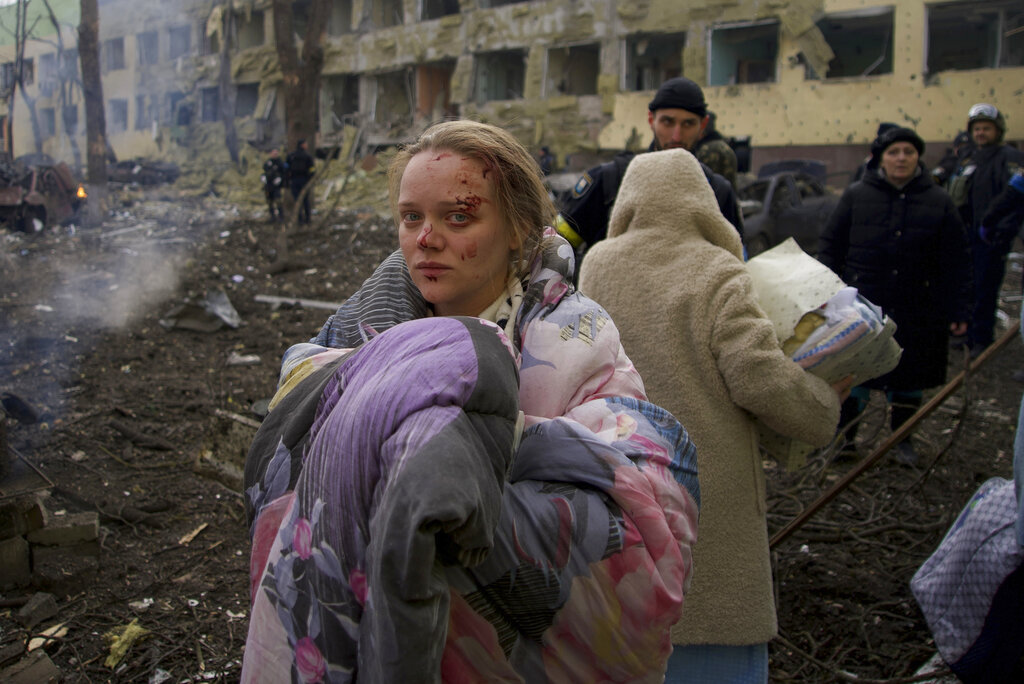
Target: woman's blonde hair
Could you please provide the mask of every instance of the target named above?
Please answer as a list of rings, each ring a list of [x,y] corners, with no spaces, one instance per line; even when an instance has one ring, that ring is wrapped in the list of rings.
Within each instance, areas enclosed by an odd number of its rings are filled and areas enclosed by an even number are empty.
[[[545,226],[553,225],[557,211],[543,182],[538,163],[515,137],[499,127],[470,120],[457,120],[435,124],[422,133],[416,142],[403,147],[392,160],[388,170],[390,204],[396,225],[401,225],[397,207],[402,177],[412,157],[422,152],[448,151],[481,161],[486,168],[494,171],[495,205],[504,223],[516,238],[513,263],[522,264],[524,256],[530,256],[539,243]]]

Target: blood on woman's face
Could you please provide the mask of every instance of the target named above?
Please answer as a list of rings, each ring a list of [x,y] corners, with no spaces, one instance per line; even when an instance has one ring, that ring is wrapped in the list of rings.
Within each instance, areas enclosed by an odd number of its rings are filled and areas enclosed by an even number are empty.
[[[449,150],[433,150],[418,153],[411,158],[402,175],[397,205],[399,220],[399,243],[414,283],[438,315],[479,315],[503,292],[508,277],[513,245],[512,231],[507,228],[495,204],[494,172],[480,160],[463,156]]]

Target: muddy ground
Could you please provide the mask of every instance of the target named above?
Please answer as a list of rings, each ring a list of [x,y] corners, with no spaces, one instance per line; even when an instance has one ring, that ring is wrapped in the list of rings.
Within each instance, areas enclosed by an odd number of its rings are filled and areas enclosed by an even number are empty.
[[[37,570],[36,585],[0,593],[0,668],[20,661],[26,639],[58,624],[67,631],[42,647],[68,682],[234,681],[238,677],[247,626],[247,540],[238,474],[256,425],[253,406],[273,394],[280,355],[291,344],[312,337],[330,312],[315,303],[343,301],[397,244],[389,220],[377,206],[322,213],[288,237],[289,268],[282,269],[277,234],[259,203],[238,205],[213,197],[186,196],[170,188],[120,194],[114,212],[102,227],[26,234],[0,231],[0,388],[31,403],[35,422],[6,421],[9,444],[53,484],[45,506],[53,517],[97,511],[101,526],[97,548],[81,556],[69,552]],[[938,542],[971,492],[990,476],[1010,477],[1014,428],[1023,386],[1009,377],[1024,361],[1020,339],[1013,340],[970,377],[962,389],[924,422],[915,439],[924,457],[919,467],[904,467],[885,457],[810,521],[774,548],[781,636],[771,648],[773,681],[825,682],[857,675],[864,681],[908,677],[934,654],[934,646],[907,583]],[[824,454],[793,474],[769,463],[770,531],[775,534],[854,465],[832,465]],[[27,631],[15,619],[21,603],[39,588],[57,596],[57,613]],[[106,635],[133,622],[149,631],[109,667]],[[888,435],[877,399],[860,433],[862,456]],[[201,307],[204,298],[222,291],[241,321],[235,328]],[[1004,287],[1008,328],[1018,315],[1019,269],[1011,269]],[[260,295],[315,301],[310,305],[258,301]],[[952,359],[949,378],[958,374],[960,359]]]

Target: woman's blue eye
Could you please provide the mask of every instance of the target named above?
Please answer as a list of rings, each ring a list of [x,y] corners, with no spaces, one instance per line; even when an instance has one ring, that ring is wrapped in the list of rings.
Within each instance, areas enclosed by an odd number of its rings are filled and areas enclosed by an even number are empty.
[[[469,215],[461,213],[455,213],[450,215],[450,219],[455,223],[463,223],[468,222],[470,218]]]

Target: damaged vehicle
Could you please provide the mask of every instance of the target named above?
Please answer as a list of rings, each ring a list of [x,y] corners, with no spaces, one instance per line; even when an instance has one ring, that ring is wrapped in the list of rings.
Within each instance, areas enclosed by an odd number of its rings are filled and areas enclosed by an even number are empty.
[[[108,182],[141,185],[155,185],[175,182],[181,173],[179,167],[174,163],[138,158],[107,163]]]
[[[827,189],[824,163],[804,160],[789,160],[763,166],[759,171],[757,179],[737,190],[744,221],[744,242],[749,257],[753,257],[792,237],[804,251],[811,255],[817,255],[819,235],[839,201],[839,196]]]
[[[5,160],[0,161],[0,221],[13,229],[28,232],[42,230],[45,226],[65,225],[76,221],[86,200],[86,194],[83,186],[76,182],[70,168],[66,163],[37,158],[34,163],[28,164],[19,159],[15,161]]]

